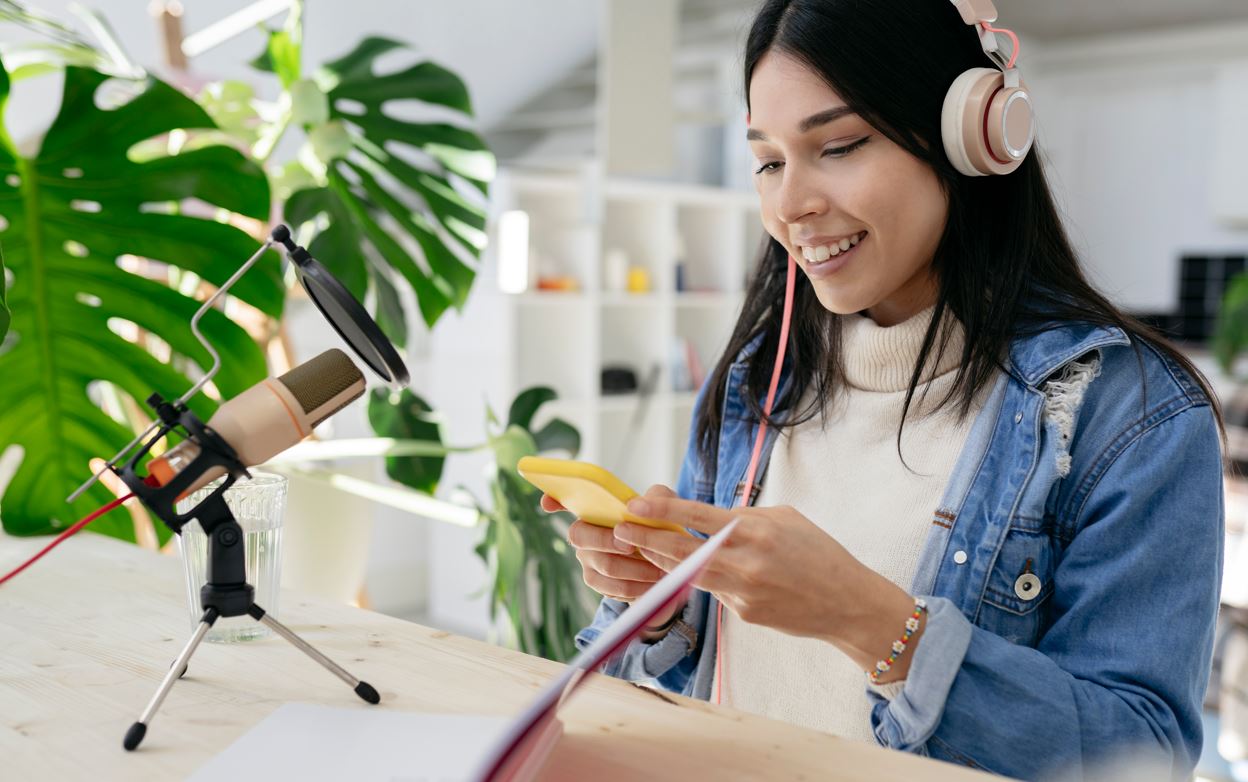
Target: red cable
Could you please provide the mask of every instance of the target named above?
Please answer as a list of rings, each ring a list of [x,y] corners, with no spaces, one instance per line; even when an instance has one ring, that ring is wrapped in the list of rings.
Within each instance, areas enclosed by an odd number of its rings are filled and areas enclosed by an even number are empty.
[[[778,349],[764,410],[764,420],[760,422],[751,459],[747,473],[740,506],[749,506],[752,501],[752,490],[766,431],[766,418],[770,417],[786,351],[791,322],[792,308],[795,290],[796,262],[790,254],[788,261],[786,284],[786,293]],[[723,620],[723,603],[717,603],[716,629],[717,640],[715,704],[722,704],[723,669],[726,652],[723,642],[722,628]]]
[[[41,558],[52,549],[90,523],[132,498],[134,494],[128,494],[125,496],[117,499],[98,509],[66,530],[48,545],[30,559],[11,572],[0,578],[0,586]]]

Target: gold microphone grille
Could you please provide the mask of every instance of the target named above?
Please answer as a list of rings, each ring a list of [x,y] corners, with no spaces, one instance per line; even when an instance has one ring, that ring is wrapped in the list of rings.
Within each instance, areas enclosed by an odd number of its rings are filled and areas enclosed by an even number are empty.
[[[354,385],[363,381],[363,375],[342,350],[331,349],[279,376],[278,380],[290,390],[305,414],[311,414]],[[357,393],[352,399],[359,397]]]

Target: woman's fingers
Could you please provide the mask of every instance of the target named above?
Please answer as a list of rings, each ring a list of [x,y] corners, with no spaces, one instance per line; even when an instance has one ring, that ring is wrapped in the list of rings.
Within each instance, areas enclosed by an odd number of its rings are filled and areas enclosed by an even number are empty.
[[[600,595],[612,597],[616,600],[632,601],[645,594],[665,573],[649,562],[616,554],[604,554],[600,551],[577,550],[577,555],[585,584]]]
[[[614,539],[622,545],[629,545],[658,553],[670,558],[684,559],[700,547],[703,542],[686,534],[653,528],[639,524],[623,523],[614,528]]]
[[[644,497],[671,498],[679,497],[671,488],[661,484],[653,484],[644,493]]]
[[[541,507],[544,510],[548,512],[555,512],[565,510],[564,506],[552,497],[546,494],[543,494],[540,501]]]
[[[577,550],[576,555],[584,568],[593,570],[609,578],[620,581],[631,581],[652,584],[664,576],[666,573],[645,559],[587,550]]]
[[[582,520],[578,520],[571,525],[568,532],[569,541],[576,549],[585,549],[616,554],[631,554],[635,552],[635,548],[631,545],[617,540],[612,529],[588,523]]]

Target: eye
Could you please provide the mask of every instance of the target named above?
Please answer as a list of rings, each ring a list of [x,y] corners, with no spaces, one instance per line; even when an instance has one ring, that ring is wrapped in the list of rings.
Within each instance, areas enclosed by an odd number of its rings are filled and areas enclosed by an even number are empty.
[[[839,147],[835,147],[824,150],[820,157],[843,158],[864,145],[870,140],[869,135],[845,146]],[[757,175],[768,173],[775,170],[781,164],[777,162],[770,162],[763,165],[754,172]]]

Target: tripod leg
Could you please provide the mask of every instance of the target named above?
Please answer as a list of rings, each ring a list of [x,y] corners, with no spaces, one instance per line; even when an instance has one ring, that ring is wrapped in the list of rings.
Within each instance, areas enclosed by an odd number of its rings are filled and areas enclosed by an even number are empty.
[[[185,670],[190,658],[219,615],[216,609],[210,607],[206,609],[199,625],[182,651],[176,659],[138,721],[128,729],[123,742],[124,748],[129,751],[136,749],[143,740],[148,725],[173,685]]]
[[[366,682],[357,679],[275,619],[268,615],[262,608],[253,604],[249,612],[251,616],[274,631],[350,686],[359,697],[371,704],[379,703],[380,697],[376,690]]]

